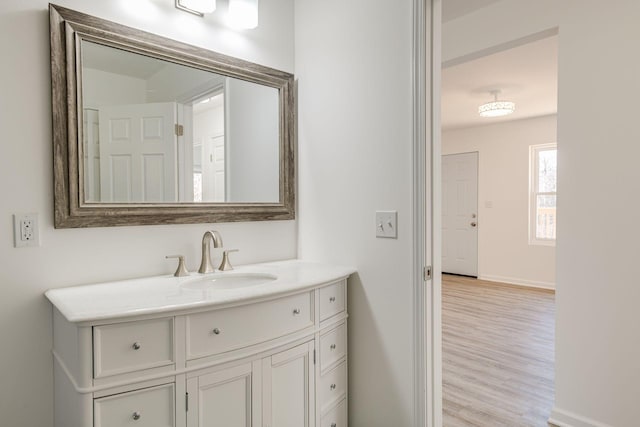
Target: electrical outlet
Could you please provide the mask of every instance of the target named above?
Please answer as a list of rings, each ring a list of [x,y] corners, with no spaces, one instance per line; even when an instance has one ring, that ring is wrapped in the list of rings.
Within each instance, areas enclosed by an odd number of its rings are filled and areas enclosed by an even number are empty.
[[[18,247],[39,246],[38,216],[35,212],[30,214],[13,214],[14,224],[14,247]]]

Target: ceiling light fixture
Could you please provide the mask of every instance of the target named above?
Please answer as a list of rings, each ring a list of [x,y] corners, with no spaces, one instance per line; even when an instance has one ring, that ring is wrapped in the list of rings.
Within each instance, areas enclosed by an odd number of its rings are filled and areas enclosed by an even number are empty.
[[[507,115],[512,114],[515,110],[515,103],[508,101],[499,101],[498,96],[501,92],[498,90],[494,90],[490,92],[494,97],[494,101],[483,104],[478,107],[478,112],[480,116],[485,117],[498,117]]]
[[[203,17],[207,13],[213,13],[216,9],[216,0],[175,0],[175,7],[181,10]]]
[[[255,29],[258,25],[258,0],[229,0],[229,5],[228,22],[231,27],[235,29]]]

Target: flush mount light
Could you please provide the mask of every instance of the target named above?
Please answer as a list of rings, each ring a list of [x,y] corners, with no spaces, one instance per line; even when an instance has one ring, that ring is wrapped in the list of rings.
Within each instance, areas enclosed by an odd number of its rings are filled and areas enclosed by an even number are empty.
[[[229,5],[228,22],[231,27],[235,29],[255,29],[258,25],[258,0],[229,0]]]
[[[175,5],[178,9],[203,17],[207,13],[213,13],[216,9],[216,0],[175,0]]]
[[[512,114],[515,110],[515,103],[508,101],[499,101],[497,96],[501,93],[498,89],[490,92],[494,97],[494,101],[484,104],[479,106],[478,111],[479,115],[483,117],[498,117],[507,115]]]

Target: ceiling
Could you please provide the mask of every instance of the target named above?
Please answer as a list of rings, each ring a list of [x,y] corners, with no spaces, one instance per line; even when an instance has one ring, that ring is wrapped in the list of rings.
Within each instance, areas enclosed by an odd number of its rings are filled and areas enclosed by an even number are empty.
[[[502,0],[443,0],[442,11],[442,19],[444,23],[454,19],[495,3]]]
[[[441,116],[443,130],[481,125],[553,114],[557,112],[557,102],[558,36],[553,36],[467,62],[443,69],[442,80]],[[516,110],[513,114],[499,118],[483,118],[478,115],[478,106],[493,99],[490,90],[501,90],[499,99],[515,102]]]
[[[85,67],[146,80],[161,69],[165,67],[165,62],[151,57],[133,53],[99,44],[91,42],[83,41],[82,46],[82,62]]]

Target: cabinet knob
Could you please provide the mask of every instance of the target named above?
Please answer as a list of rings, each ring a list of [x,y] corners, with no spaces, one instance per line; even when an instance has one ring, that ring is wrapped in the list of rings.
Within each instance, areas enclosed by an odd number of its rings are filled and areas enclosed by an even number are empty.
[[[219,335],[221,332],[222,331],[218,328],[214,328],[212,332],[214,333],[212,334]]]
[[[132,346],[133,349],[135,350],[139,350],[141,348],[141,344],[139,342],[135,342]]]
[[[330,348],[331,350],[335,350],[336,348],[336,344],[331,344]]]
[[[336,297],[333,296],[329,298],[329,301],[332,303],[336,301]]]
[[[337,424],[336,423],[332,423],[331,426],[332,427],[337,427]]]
[[[300,310],[299,308],[295,308],[293,311],[294,316],[295,315],[299,315],[301,311]]]
[[[135,412],[134,412],[132,416],[133,420],[137,420],[136,421],[140,419],[141,417],[141,413],[137,411]]]
[[[334,383],[335,384],[331,384],[330,387],[331,390],[335,390],[336,388],[336,384]]]

